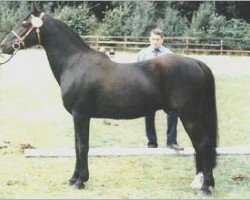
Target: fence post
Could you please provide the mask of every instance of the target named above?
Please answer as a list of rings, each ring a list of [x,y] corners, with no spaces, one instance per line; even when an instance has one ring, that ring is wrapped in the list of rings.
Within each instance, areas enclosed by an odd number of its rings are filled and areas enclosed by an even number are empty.
[[[186,43],[187,55],[189,55],[189,40],[190,39],[186,38]]]
[[[96,38],[96,48],[98,51],[99,47],[99,35],[97,35]]]
[[[124,45],[123,50],[126,51],[127,51],[127,36],[125,36],[124,39]]]
[[[221,40],[220,43],[220,55],[224,54],[223,53],[223,40]]]

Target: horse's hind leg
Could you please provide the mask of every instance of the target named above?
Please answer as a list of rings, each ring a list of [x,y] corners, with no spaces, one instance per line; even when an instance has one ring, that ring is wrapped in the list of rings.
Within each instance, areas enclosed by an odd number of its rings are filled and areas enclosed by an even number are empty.
[[[215,162],[216,152],[215,148],[209,145],[201,147],[202,156],[204,180],[201,190],[204,194],[209,195],[211,194],[211,190],[210,192],[209,188],[211,185],[214,189],[215,183],[213,175],[213,171],[212,171],[215,166]]]
[[[204,179],[203,174],[202,163],[201,156],[199,152],[200,151],[195,150],[196,154],[195,155],[196,171],[196,174],[193,181],[191,182],[190,187],[193,189],[200,189],[202,188],[202,184]]]
[[[75,141],[76,159],[76,163],[75,170],[73,174],[73,175],[69,181],[69,184],[78,189],[80,189],[84,186],[84,182],[86,182],[89,178],[88,161],[89,141],[89,128],[90,118],[82,116],[77,113],[73,113],[75,132]]]
[[[195,157],[196,159],[196,173],[203,172],[204,178],[203,185],[202,183],[201,191],[206,195],[212,194],[210,193],[209,186],[215,187],[214,186],[214,181],[213,172],[212,171],[215,166],[215,149],[211,144],[210,138],[209,137],[202,123],[201,117],[196,117],[192,119],[190,115],[186,115],[189,117],[186,117],[180,116],[181,119],[186,131],[188,134],[190,138],[196,153]]]

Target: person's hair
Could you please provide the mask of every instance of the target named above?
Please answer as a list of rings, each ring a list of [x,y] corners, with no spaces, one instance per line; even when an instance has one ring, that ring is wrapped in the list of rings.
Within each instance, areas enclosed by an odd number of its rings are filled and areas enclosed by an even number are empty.
[[[157,28],[154,29],[150,31],[152,32],[150,32],[151,34],[160,35],[162,39],[164,37],[163,32],[161,29]]]

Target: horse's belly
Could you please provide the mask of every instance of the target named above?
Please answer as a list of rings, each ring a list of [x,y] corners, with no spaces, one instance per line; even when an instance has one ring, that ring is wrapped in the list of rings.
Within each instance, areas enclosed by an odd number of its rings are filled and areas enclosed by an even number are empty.
[[[160,101],[158,100],[153,101],[148,99],[146,100],[138,102],[136,101],[133,102],[132,100],[128,102],[124,101],[115,101],[112,103],[103,104],[98,106],[95,113],[93,115],[98,118],[102,118],[123,119],[132,119],[142,117],[148,114],[156,111],[160,109],[162,109],[162,105]]]

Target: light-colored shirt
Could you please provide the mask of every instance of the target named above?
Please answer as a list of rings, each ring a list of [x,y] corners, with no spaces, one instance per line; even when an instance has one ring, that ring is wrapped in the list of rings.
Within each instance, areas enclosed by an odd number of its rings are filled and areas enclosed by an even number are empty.
[[[163,46],[162,46],[157,50],[156,50],[150,46],[148,47],[143,49],[139,52],[137,57],[137,61],[142,61],[154,58],[158,56],[164,55],[167,54],[173,54],[173,52],[169,49]]]

